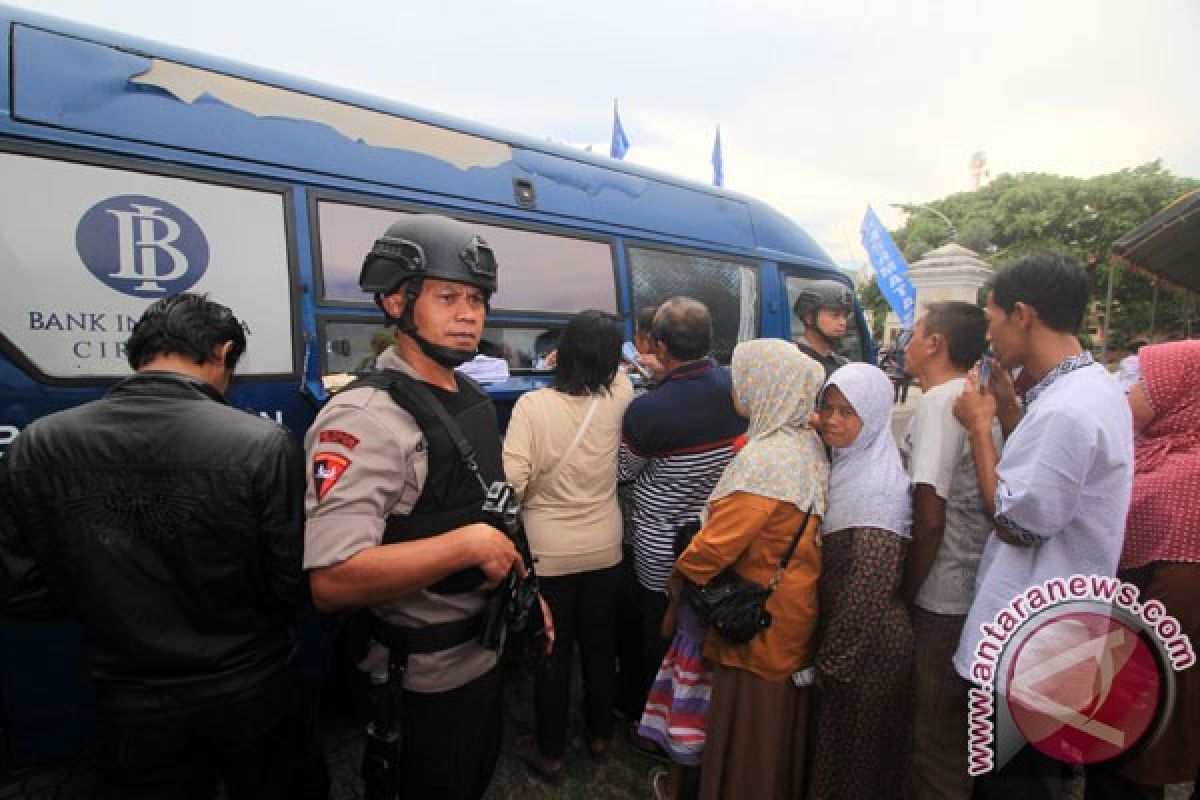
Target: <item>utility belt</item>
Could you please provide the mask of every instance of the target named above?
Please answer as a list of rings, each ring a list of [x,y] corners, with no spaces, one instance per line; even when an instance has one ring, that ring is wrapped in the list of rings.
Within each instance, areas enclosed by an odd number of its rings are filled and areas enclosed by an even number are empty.
[[[485,626],[485,613],[481,611],[466,618],[449,622],[424,625],[420,627],[401,626],[386,622],[373,614],[370,627],[371,637],[388,648],[392,661],[399,655],[406,662],[409,655],[439,652],[472,641],[478,640]]]

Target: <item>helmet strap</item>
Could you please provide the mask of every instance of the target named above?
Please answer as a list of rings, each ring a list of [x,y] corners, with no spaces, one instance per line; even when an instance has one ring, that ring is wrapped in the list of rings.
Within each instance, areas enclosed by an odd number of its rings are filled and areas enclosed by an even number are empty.
[[[838,338],[830,336],[824,332],[818,324],[819,310],[812,313],[812,325],[806,325],[806,331],[818,336],[830,352],[834,351]]]
[[[452,369],[472,360],[478,354],[476,349],[463,349],[446,347],[432,343],[415,331],[405,332],[416,342],[424,354],[436,363],[445,368]]]
[[[476,349],[451,348],[431,342],[418,332],[414,317],[414,308],[424,286],[421,278],[407,280],[404,285],[405,307],[400,317],[394,320],[400,331],[413,339],[425,355],[442,367],[452,369],[473,359],[478,354]]]

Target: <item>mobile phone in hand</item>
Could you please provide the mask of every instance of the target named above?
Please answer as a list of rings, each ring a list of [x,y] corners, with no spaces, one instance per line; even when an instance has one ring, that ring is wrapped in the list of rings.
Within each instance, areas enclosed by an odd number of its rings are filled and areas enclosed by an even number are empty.
[[[635,368],[640,376],[646,380],[652,380],[652,374],[641,362],[640,355],[632,342],[627,341],[622,344],[621,353],[623,360]]]
[[[993,357],[989,354],[985,353],[980,359],[979,376],[980,387],[986,387],[990,388],[990,380],[993,367]]]

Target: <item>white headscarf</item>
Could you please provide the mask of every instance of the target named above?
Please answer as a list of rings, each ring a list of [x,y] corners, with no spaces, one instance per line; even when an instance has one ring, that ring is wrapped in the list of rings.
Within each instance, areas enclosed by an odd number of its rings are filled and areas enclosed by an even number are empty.
[[[736,397],[749,419],[746,444],[729,464],[710,497],[710,501],[741,491],[790,502],[806,512],[811,506],[815,515],[824,515],[829,469],[819,437],[809,422],[823,378],[823,368],[814,360],[800,352],[792,343],[777,339],[758,339],[737,344],[732,357],[732,379]]]
[[[888,530],[905,537],[910,536],[911,518],[911,502],[908,476],[903,466],[891,429],[893,386],[883,371],[872,365],[853,363],[842,366],[831,375],[824,389],[836,385],[852,406],[864,424],[859,436],[848,448],[833,448],[833,461],[829,495],[829,511],[824,520],[824,532],[829,533],[856,527],[874,527]]]

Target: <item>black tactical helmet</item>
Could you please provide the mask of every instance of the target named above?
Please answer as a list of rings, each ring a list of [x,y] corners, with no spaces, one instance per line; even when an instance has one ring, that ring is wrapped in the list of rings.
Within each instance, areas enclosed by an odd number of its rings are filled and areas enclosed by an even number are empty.
[[[391,225],[374,244],[364,261],[358,282],[363,291],[379,295],[393,294],[404,281],[413,278],[432,278],[465,283],[482,289],[488,297],[497,290],[497,263],[493,252],[484,240],[467,223],[436,215],[406,215]]]
[[[829,309],[853,312],[854,308],[854,294],[847,286],[838,281],[827,279],[812,281],[803,287],[795,300],[794,307],[795,314],[801,319],[805,318],[808,314],[823,309]]]

